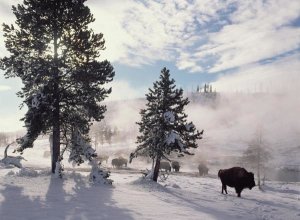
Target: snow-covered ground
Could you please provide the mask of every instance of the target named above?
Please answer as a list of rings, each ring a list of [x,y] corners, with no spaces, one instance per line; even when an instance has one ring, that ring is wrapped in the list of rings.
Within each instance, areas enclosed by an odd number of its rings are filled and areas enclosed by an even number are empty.
[[[251,190],[245,189],[242,193],[242,198],[238,198],[233,188],[228,189],[229,195],[221,195],[221,182],[213,175],[206,177],[198,177],[193,170],[188,168],[184,169],[178,174],[171,174],[166,181],[155,184],[141,179],[141,174],[132,172],[146,165],[141,162],[137,161],[129,165],[131,169],[116,170],[112,169],[111,178],[114,182],[112,186],[104,185],[93,185],[88,180],[88,165],[73,170],[70,164],[64,163],[67,169],[62,179],[53,177],[50,172],[50,157],[43,155],[48,148],[48,143],[46,139],[37,140],[36,148],[26,150],[23,155],[27,161],[21,161],[26,169],[10,168],[0,165],[0,220],[21,220],[25,219],[32,220],[56,220],[64,219],[68,220],[113,219],[121,220],[132,219],[170,219],[174,220],[197,219],[285,219],[300,219],[300,183],[267,182],[262,191],[256,187]],[[9,149],[9,155],[13,155],[13,149]],[[0,155],[2,158],[3,148],[0,148]],[[109,162],[106,166],[110,167]]]
[[[63,179],[53,178],[49,172],[30,170],[20,173],[19,169],[7,169],[1,168],[0,177],[0,215],[2,220],[31,219],[54,219],[125,219],[228,219],[300,219],[300,185],[295,183],[268,182],[263,192],[256,188],[242,191],[242,198],[237,198],[234,190],[230,188],[228,195],[222,195],[220,181],[215,178],[205,178],[177,175],[170,175],[166,182],[151,183],[140,180],[140,174],[118,173],[112,173],[111,177],[114,181],[113,186],[93,185],[88,182],[87,173],[67,172]]]

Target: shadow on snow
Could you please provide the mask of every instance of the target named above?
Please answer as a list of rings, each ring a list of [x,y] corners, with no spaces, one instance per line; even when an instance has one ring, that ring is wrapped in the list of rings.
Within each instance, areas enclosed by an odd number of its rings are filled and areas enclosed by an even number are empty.
[[[59,220],[63,219],[74,220],[113,219],[132,220],[129,210],[118,208],[115,201],[112,200],[112,196],[113,186],[97,186],[86,184],[86,180],[79,174],[73,174],[75,184],[72,189],[72,192],[68,193],[64,190],[64,180],[53,177],[50,177],[50,182],[48,190],[44,199],[39,197],[31,198],[23,193],[24,189],[23,187],[8,185],[4,185],[4,189],[0,190],[0,194],[4,197],[4,201],[1,203],[0,212],[1,219],[9,220],[22,219],[38,220],[43,219]]]

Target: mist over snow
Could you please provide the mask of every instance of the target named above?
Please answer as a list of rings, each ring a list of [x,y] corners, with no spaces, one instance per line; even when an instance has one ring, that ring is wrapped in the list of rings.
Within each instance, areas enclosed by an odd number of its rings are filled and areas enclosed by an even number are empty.
[[[209,105],[206,105],[193,103],[188,107],[187,112],[191,120],[196,124],[197,128],[205,130],[204,140],[199,142],[201,149],[208,152],[208,157],[216,154],[225,155],[240,155],[246,148],[251,139],[253,139],[257,130],[261,128],[263,137],[275,154],[280,150],[286,150],[300,146],[300,119],[297,117],[300,104],[297,94],[272,94],[258,93],[254,94],[238,93],[225,93],[220,95],[217,105],[213,107]],[[287,162],[291,158],[286,158]],[[200,155],[202,150],[199,150]]]
[[[186,156],[188,161],[191,159],[196,161],[205,160],[215,162],[225,157],[235,156],[240,157],[246,149],[258,130],[262,131],[262,136],[267,146],[272,152],[272,158],[269,163],[274,167],[279,168],[287,165],[300,166],[299,158],[300,134],[300,118],[298,117],[300,106],[298,94],[291,89],[283,93],[279,92],[254,92],[250,93],[246,91],[226,92],[217,93],[216,99],[208,99],[204,102],[198,99],[193,100],[193,96],[202,96],[199,94],[187,94],[191,102],[186,109],[188,116],[188,120],[193,122],[198,130],[204,129],[203,139],[198,141],[200,147],[195,150],[195,156]],[[144,108],[146,103],[144,98],[119,101],[107,102],[107,106],[108,110],[104,121],[112,127],[116,127],[122,132],[128,132],[129,136],[125,137],[123,141],[129,143],[125,146],[121,143],[114,144],[130,149],[134,148],[137,134],[138,134],[138,127],[135,122],[140,122],[140,118],[139,111]],[[287,153],[292,151],[297,153]]]

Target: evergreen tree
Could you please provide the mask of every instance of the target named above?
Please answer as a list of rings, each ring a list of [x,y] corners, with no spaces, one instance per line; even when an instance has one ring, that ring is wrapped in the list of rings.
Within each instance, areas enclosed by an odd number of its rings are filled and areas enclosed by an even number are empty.
[[[178,156],[182,156],[185,154],[193,155],[187,150],[190,148],[198,148],[196,141],[202,138],[203,131],[201,132],[197,131],[192,122],[187,123],[187,116],[184,112],[184,108],[189,102],[187,98],[183,98],[183,89],[175,89],[175,80],[170,78],[169,70],[165,68],[161,70],[160,80],[153,83],[153,89],[149,89],[149,93],[145,95],[147,100],[146,108],[141,110],[141,122],[138,122],[140,135],[137,138],[138,147],[130,156],[130,162],[135,157],[148,155],[155,163],[151,176],[152,180],[157,181],[161,159],[164,158],[168,159],[167,156],[172,152],[176,152]]]
[[[6,70],[5,77],[19,77],[25,85],[17,95],[22,98],[29,109],[23,119],[28,133],[17,141],[20,145],[19,152],[31,147],[40,133],[53,134],[53,147],[52,172],[55,172],[55,168],[60,156],[60,145],[64,144],[70,151],[82,155],[82,151],[74,149],[77,145],[72,144],[73,135],[76,130],[85,140],[89,141],[88,136],[90,124],[92,120],[100,121],[107,107],[98,104],[104,100],[112,89],[105,89],[102,85],[113,80],[114,73],[113,68],[107,60],[99,62],[100,51],[105,49],[103,35],[95,33],[87,26],[95,20],[88,7],[84,4],[86,0],[24,0],[22,4],[11,7],[16,18],[16,25],[3,25],[6,49],[10,52],[10,56],[2,58],[0,62],[1,69]]]

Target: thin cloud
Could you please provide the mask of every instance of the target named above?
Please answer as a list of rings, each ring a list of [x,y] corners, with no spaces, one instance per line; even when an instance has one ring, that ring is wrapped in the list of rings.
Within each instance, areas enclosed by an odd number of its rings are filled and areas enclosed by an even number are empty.
[[[276,93],[282,94],[287,92],[297,94],[297,90],[300,85],[300,77],[299,73],[300,65],[300,54],[295,54],[270,63],[262,64],[251,65],[237,70],[230,74],[224,75],[220,77],[214,82],[212,84],[216,87],[217,91],[226,92],[237,92],[237,91],[253,93],[253,92]]]
[[[108,84],[107,87],[112,87],[112,92],[109,96],[105,101],[109,101],[124,100],[139,98],[144,97],[144,96],[146,89],[144,88],[135,88],[130,85],[127,81],[121,80],[114,80],[114,81]]]
[[[106,55],[114,61],[131,66],[151,65],[160,60],[175,62],[178,69],[193,72],[218,72],[250,64],[295,50],[299,49],[300,39],[300,28],[290,24],[299,17],[300,3],[295,0],[288,3],[282,0],[278,1],[240,1],[200,0],[192,1],[164,0],[147,2],[126,0],[121,3],[105,1],[104,6],[93,2],[93,10],[97,11],[96,16],[97,28],[102,29],[107,39],[107,48]]]
[[[97,32],[102,32],[106,40],[106,50],[102,52],[102,58],[130,66],[137,66],[152,65],[159,61],[174,62],[178,69],[193,72],[218,72],[255,63],[261,60],[268,59],[300,48],[300,26],[290,25],[299,17],[300,5],[299,0],[290,0],[288,3],[284,0],[273,1],[269,0],[244,1],[230,0],[197,0],[193,1],[183,0],[137,1],[132,0],[116,1],[105,0],[100,2],[92,0],[87,2],[97,20],[90,26]],[[5,4],[3,0],[0,0],[1,4]]]

